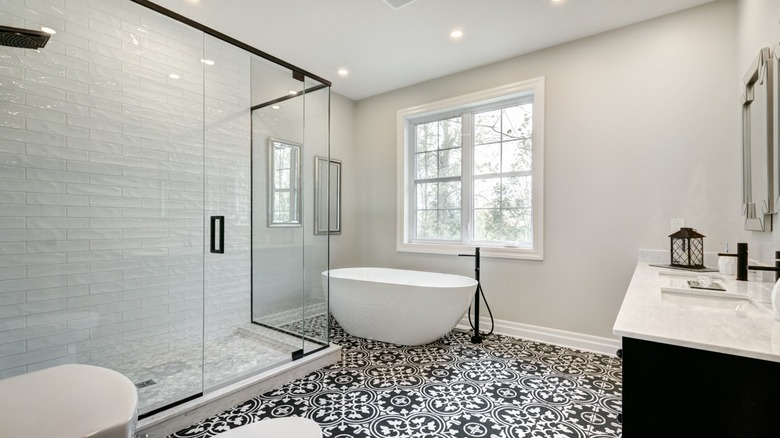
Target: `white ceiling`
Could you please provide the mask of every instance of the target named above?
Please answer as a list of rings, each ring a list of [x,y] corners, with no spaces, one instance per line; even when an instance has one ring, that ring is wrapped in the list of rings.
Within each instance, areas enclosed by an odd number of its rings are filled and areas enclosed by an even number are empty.
[[[714,0],[536,0],[416,0],[396,10],[382,0],[152,0],[157,4],[239,40],[333,83],[333,91],[355,100],[516,56],[703,4]],[[458,41],[450,40],[449,33],[455,29],[462,29],[465,35]],[[346,78],[336,74],[339,67],[350,71]]]

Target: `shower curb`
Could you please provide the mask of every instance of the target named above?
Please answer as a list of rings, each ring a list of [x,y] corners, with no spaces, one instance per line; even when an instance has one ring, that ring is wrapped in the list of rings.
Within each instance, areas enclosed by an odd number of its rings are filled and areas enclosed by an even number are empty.
[[[341,346],[332,345],[324,349],[306,356],[300,359],[271,369],[234,383],[209,392],[203,396],[139,421],[135,436],[139,438],[162,438],[236,406],[245,401],[304,376],[312,372],[335,363],[341,359]]]

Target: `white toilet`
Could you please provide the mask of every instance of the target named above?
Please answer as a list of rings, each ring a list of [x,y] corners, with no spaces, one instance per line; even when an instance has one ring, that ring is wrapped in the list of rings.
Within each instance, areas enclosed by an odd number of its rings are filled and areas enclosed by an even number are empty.
[[[67,364],[0,380],[0,434],[5,438],[133,438],[137,420],[138,397],[135,385],[125,376],[115,371],[91,365]]]
[[[322,438],[322,433],[320,428],[317,423],[310,419],[295,417],[267,419],[252,423],[218,434],[216,438]]]

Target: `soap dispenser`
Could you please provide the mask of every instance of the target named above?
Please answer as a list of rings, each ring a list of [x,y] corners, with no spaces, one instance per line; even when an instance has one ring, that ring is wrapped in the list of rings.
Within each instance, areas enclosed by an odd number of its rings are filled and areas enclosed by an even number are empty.
[[[720,274],[731,276],[735,276],[737,272],[737,259],[738,255],[735,253],[729,253],[728,241],[723,244],[723,251],[718,254],[718,266]]]

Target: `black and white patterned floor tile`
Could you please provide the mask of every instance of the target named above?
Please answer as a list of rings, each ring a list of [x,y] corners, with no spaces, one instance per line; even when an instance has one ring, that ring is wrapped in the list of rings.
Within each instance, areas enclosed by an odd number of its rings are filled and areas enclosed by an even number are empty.
[[[621,410],[622,379],[621,360],[614,357],[498,335],[489,335],[481,345],[470,344],[470,335],[456,331],[451,332],[438,341],[425,346],[406,347],[352,337],[332,321],[331,341],[344,347],[341,361],[241,404],[230,410],[173,434],[169,438],[206,438],[245,424],[269,418],[295,416],[311,418],[321,426],[324,436],[335,438],[358,437],[566,438],[597,438],[620,437],[623,431],[617,417]]]
[[[305,336],[311,339],[318,340],[326,340],[328,327],[328,317],[324,313],[306,317],[302,320],[297,320],[293,322],[276,326],[281,330],[285,332]]]

